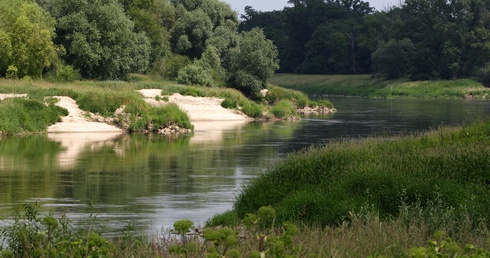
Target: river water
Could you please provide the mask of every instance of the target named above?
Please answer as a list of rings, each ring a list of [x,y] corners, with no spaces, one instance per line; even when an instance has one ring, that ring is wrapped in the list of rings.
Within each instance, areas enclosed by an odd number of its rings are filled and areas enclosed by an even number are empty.
[[[332,115],[308,115],[298,122],[253,123],[243,124],[219,122],[197,124],[194,134],[176,137],[138,134],[131,135],[105,134],[62,134],[13,137],[0,140],[0,217],[5,225],[12,217],[13,211],[26,202],[38,202],[43,213],[65,214],[76,223],[92,223],[101,230],[117,235],[129,225],[140,231],[157,235],[162,228],[170,228],[177,219],[191,219],[198,227],[215,214],[231,209],[234,198],[244,183],[289,154],[308,147],[328,144],[331,140],[346,139],[361,139],[370,135],[387,136],[420,132],[441,126],[458,125],[490,118],[490,101],[468,100],[399,100],[348,98],[330,98],[339,111]]]

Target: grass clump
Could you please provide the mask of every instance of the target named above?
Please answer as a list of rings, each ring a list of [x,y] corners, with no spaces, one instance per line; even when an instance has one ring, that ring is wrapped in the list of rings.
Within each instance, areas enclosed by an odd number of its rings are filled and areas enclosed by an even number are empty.
[[[286,118],[289,117],[293,117],[297,115],[296,107],[295,106],[291,101],[287,100],[281,100],[270,110],[271,114],[280,119]]]
[[[0,131],[5,134],[15,134],[29,132],[45,132],[48,126],[61,120],[61,116],[64,116],[68,114],[67,110],[54,105],[54,103],[47,105],[37,100],[24,98],[13,98],[0,101]]]

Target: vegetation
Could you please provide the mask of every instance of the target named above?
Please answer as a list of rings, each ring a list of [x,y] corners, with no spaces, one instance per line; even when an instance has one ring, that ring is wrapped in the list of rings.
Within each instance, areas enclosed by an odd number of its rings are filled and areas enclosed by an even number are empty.
[[[458,1],[406,0],[384,10],[374,10],[367,1],[307,0],[294,0],[281,11],[262,12],[247,6],[238,30],[247,31],[257,27],[262,28],[267,38],[273,41],[279,50],[280,72],[285,73],[314,74],[373,74],[390,79],[408,77],[412,80],[441,80],[468,78],[474,75],[489,62],[490,50],[486,45],[490,29],[488,11],[490,7],[489,2],[480,0]]]
[[[227,86],[238,89],[250,97],[254,97],[256,92],[266,87],[267,80],[278,68],[277,50],[271,41],[266,39],[262,30],[256,29],[249,32],[238,33],[237,28],[239,23],[237,14],[226,3],[216,0],[183,1],[147,0],[136,1],[116,0],[101,1],[89,0],[52,1],[38,0],[10,0],[0,3],[1,18],[0,31],[0,77],[13,78],[47,78],[54,81],[74,81],[82,79],[111,80],[127,80],[130,73],[152,74],[171,80],[177,80],[181,83],[192,85],[211,86]]]
[[[341,225],[350,211],[359,214],[375,213],[382,219],[397,217],[406,212],[413,220],[434,229],[443,228],[455,234],[467,219],[476,230],[482,224],[488,226],[488,178],[490,150],[487,146],[490,132],[490,122],[485,122],[461,128],[443,128],[426,134],[394,139],[371,139],[360,142],[330,144],[324,147],[310,150],[290,156],[286,161],[270,169],[246,186],[238,196],[233,209],[241,219],[247,214],[265,205],[272,205],[277,211],[277,222],[290,221],[312,225],[333,226]]]
[[[378,78],[373,78],[368,75],[305,75],[283,74],[277,74],[270,78],[271,83],[279,85],[283,87],[300,91],[314,95],[328,95],[351,96],[373,97],[390,98],[434,98],[457,99],[465,98],[488,99],[490,95],[490,90],[484,87],[480,82],[470,79],[448,80],[416,81],[410,81],[405,79],[389,80]]]
[[[195,233],[193,222],[186,220],[175,221],[172,231],[166,231],[157,238],[151,238],[130,231],[130,226],[120,237],[111,239],[103,237],[89,225],[85,228],[78,227],[65,216],[56,218],[51,215],[41,217],[36,204],[25,203],[23,213],[19,210],[11,226],[5,228],[0,231],[0,257],[96,257],[246,257],[344,257],[348,256],[365,257],[490,257],[488,238],[490,234],[487,228],[483,228],[477,233],[466,228],[461,229],[462,234],[456,239],[451,238],[446,231],[437,231],[429,235],[429,230],[422,225],[411,222],[407,217],[400,216],[387,222],[381,222],[377,216],[364,216],[350,215],[351,221],[334,228],[299,226],[289,223],[278,224],[275,219],[277,214],[271,206],[263,206],[256,212],[247,214],[241,227],[207,227],[200,233]]]
[[[255,119],[286,119],[296,116],[296,108],[300,107],[317,105],[317,103],[310,102],[306,95],[297,91],[292,91],[275,86],[271,86],[272,97],[265,98],[257,96],[257,101],[250,100],[238,90],[228,88],[187,86],[136,74],[129,74],[128,79],[132,82],[108,81],[97,82],[89,81],[56,84],[41,81],[17,80],[0,80],[0,92],[7,93],[18,93],[27,94],[27,98],[0,101],[0,116],[2,120],[0,124],[0,131],[5,134],[14,134],[24,132],[44,132],[48,126],[60,120],[60,116],[64,116],[66,111],[54,105],[52,96],[68,96],[75,99],[81,109],[104,117],[107,121],[121,128],[131,131],[156,131],[162,128],[173,126],[189,129],[193,128],[188,116],[175,105],[170,104],[163,107],[154,107],[146,103],[137,89],[162,89],[162,96],[177,93],[198,97],[216,97],[224,99],[222,106],[226,108],[236,109]],[[280,98],[289,101],[290,105],[276,105]],[[332,103],[326,102],[322,106],[328,106]],[[49,105],[44,105],[47,100]]]
[[[52,101],[48,106],[37,100],[31,99],[15,98],[2,101],[0,101],[0,117],[2,118],[0,121],[0,132],[14,134],[30,132],[44,132],[48,126],[56,122],[60,121],[60,116],[68,115],[68,111],[66,109],[55,106]]]

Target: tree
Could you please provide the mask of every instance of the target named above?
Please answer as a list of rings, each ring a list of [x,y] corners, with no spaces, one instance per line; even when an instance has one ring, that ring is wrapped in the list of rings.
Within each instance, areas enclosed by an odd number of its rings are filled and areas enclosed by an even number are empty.
[[[35,3],[29,1],[15,0],[1,0],[0,6],[0,74],[4,76],[9,66],[15,68],[19,77],[29,76],[38,77],[42,75],[43,70],[51,66],[57,60],[57,50],[53,42],[55,21],[41,8]]]
[[[253,29],[248,32],[243,32],[240,34],[239,43],[237,47],[233,49],[230,53],[231,66],[230,71],[231,72],[230,81],[233,86],[248,95],[255,93],[266,87],[267,80],[279,67],[278,52],[276,46],[269,40],[265,36],[261,29]]]
[[[380,74],[389,79],[395,79],[400,77],[406,74],[408,70],[409,64],[409,57],[412,56],[412,52],[414,48],[413,44],[410,39],[405,39],[398,41],[393,39],[388,42],[381,45],[372,55],[373,63],[375,72]]]
[[[103,79],[124,79],[129,72],[144,72],[148,67],[149,63],[150,43],[146,36],[135,32],[133,22],[126,16],[122,7],[116,0],[107,0],[103,1],[93,0],[54,0],[47,3],[46,8],[57,20],[57,42],[63,45],[68,53],[64,57],[65,61],[81,71],[82,76],[86,78]]]
[[[174,52],[181,55],[185,55],[193,59],[200,58],[206,47],[206,41],[212,36],[213,26],[211,20],[203,11],[198,9],[191,12],[187,12],[184,16],[177,21],[171,32],[172,37],[171,41]]]

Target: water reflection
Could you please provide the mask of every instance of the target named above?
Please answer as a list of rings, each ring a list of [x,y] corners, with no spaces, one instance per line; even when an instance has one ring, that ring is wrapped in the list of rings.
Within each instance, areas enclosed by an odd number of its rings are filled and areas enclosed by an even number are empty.
[[[450,125],[464,123],[476,119],[485,119],[490,113],[490,102],[373,100],[359,99],[339,99],[332,101],[340,111],[332,116],[312,115],[299,122],[257,123],[234,124],[221,122],[198,125],[194,134],[175,137],[152,134],[117,135],[101,134],[94,135],[80,134],[38,135],[8,138],[0,140],[0,217],[8,217],[15,208],[28,200],[41,202],[44,211],[65,212],[72,219],[83,222],[90,221],[90,215],[94,214],[109,229],[116,231],[123,229],[129,224],[153,234],[162,227],[169,227],[178,219],[189,219],[200,225],[215,214],[230,209],[234,198],[243,184],[269,166],[289,153],[314,145],[328,144],[332,139],[347,138],[359,138],[374,134],[390,135],[425,130],[444,124]]]
[[[51,141],[55,142],[60,143],[62,149],[58,156],[58,162],[60,169],[64,170],[68,169],[72,169],[76,166],[77,158],[85,151],[96,151],[101,149],[101,148],[109,146],[109,147],[114,146],[116,138],[122,135],[122,133],[110,132],[104,133],[49,133],[47,138]]]

